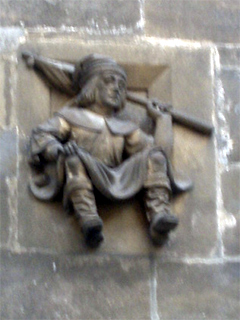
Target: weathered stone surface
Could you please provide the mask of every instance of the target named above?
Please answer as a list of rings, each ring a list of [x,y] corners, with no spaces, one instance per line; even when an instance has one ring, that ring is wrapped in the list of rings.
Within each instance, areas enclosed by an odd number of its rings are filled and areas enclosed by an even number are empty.
[[[177,1],[173,0],[164,0],[158,1],[152,0],[148,0],[145,5],[146,29],[146,34],[150,36],[157,36],[163,38],[177,38],[195,40],[210,40],[216,42],[223,42],[238,43],[240,38],[239,24],[240,4],[238,0],[232,0],[226,1],[222,0],[218,1],[201,1],[181,0]]]
[[[239,278],[240,267],[239,263],[214,264],[210,265],[204,264],[197,264],[189,265],[177,263],[159,263],[157,266],[157,293],[158,311],[162,319],[181,319],[194,320],[198,319],[231,320],[239,319],[240,310],[239,297]]]
[[[0,123],[2,122],[3,127],[12,127],[10,128],[16,127],[17,123],[16,122],[16,116],[14,102],[16,92],[15,89],[16,79],[17,75],[16,70],[16,55],[9,53],[4,53],[2,56],[3,69],[4,77],[2,78],[1,87],[2,94],[0,102],[1,104],[0,109],[1,113],[0,118],[1,118]]]
[[[12,51],[17,48],[22,37],[24,37],[24,31],[22,28],[14,27],[1,27],[2,26],[2,22],[1,20],[0,32],[0,52],[2,53],[6,53],[10,51]],[[0,3],[1,10],[0,17],[0,21],[1,19],[1,14],[3,13],[2,8],[3,10],[3,4],[1,0]],[[4,3],[7,4],[7,2]],[[6,13],[9,14],[9,12]]]
[[[10,241],[11,241],[10,237],[13,238],[17,235],[13,233],[17,232],[15,223],[14,222],[16,218],[17,213],[15,204],[17,200],[16,188],[17,156],[17,135],[16,130],[0,130],[0,148],[1,152],[0,163],[0,205],[1,211],[0,218],[1,232],[1,236],[0,241],[1,245],[6,245],[7,243],[11,245]]]
[[[5,100],[5,95],[4,91],[5,87],[5,65],[4,61],[3,61],[0,56],[0,85],[1,83],[0,90],[0,128],[4,126],[6,122],[6,117]]]
[[[222,185],[221,183],[222,190],[223,202],[226,218],[225,216],[226,221],[224,231],[223,238],[225,254],[233,256],[236,255],[240,255],[240,196],[239,192],[240,188],[240,166],[230,166],[230,169],[222,174]]]
[[[224,207],[226,211],[232,213],[236,215],[240,213],[239,211],[240,209],[240,197],[239,193],[240,185],[240,166],[238,165],[231,165],[229,169],[222,174],[222,181],[221,185],[223,198]]]
[[[231,46],[230,48],[227,46],[221,46],[223,47],[219,47],[218,49],[220,56],[220,62],[222,66],[234,66],[239,67],[240,61],[240,50],[239,46],[237,47]]]
[[[21,63],[18,64],[16,72],[18,73],[17,85],[16,101],[16,113],[17,117],[16,121],[21,133],[26,135],[30,135],[32,129],[45,120],[49,117],[50,113],[50,90],[35,72],[25,66],[20,56],[19,59]]]
[[[225,108],[224,113],[226,126],[229,132],[229,137],[226,141],[227,145],[223,145],[223,147],[228,149],[227,154],[229,162],[233,162],[240,161],[240,125],[239,127],[240,119],[240,90],[239,92],[240,84],[240,70],[236,68],[230,69],[227,68],[222,70],[221,77],[224,93],[224,97],[225,101],[224,102]]]
[[[35,1],[31,0],[23,1],[19,0],[15,1],[8,1],[0,0],[1,12],[1,22],[3,26],[24,26],[28,28],[39,27],[51,27],[62,28],[63,32],[65,27],[71,27],[75,28],[82,27],[86,32],[91,33],[101,32],[117,34],[128,33],[138,29],[138,23],[140,19],[140,2],[136,0],[126,2],[122,0],[112,1],[110,2],[106,0],[94,1],[80,1],[76,0],[66,1],[62,0],[58,1],[39,0]]]
[[[1,269],[1,319],[20,319],[24,320],[39,319],[77,319],[81,320],[92,319],[117,319],[134,319],[145,320],[150,319],[149,292],[149,264],[147,258],[126,258],[91,256],[54,256],[35,254],[28,254],[14,255],[4,251],[1,255],[2,260]]]

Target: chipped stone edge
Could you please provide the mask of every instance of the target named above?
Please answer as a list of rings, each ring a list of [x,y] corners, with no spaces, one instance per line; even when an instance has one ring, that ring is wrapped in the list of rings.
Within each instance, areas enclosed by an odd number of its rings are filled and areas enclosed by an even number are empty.
[[[228,158],[228,156],[231,152],[233,147],[233,143],[230,137],[230,125],[227,120],[225,116],[226,105],[224,87],[221,78],[221,71],[225,69],[220,62],[220,56],[218,51],[218,47],[214,47],[213,50],[214,76],[215,111],[213,117],[216,130],[215,138],[214,140],[216,155],[216,164],[217,208],[218,230],[219,252],[221,258],[229,261],[236,257],[227,257],[225,253],[225,249],[224,245],[223,240],[224,233],[227,228],[232,228],[236,226],[237,222],[235,216],[231,212],[227,212],[224,206],[223,200],[222,189],[222,175],[224,171],[229,171],[230,165]]]
[[[157,269],[156,260],[154,256],[151,256],[149,257],[150,261],[150,277],[149,281],[150,293],[150,314],[151,320],[160,320],[161,318],[161,314],[159,310],[158,311],[157,292]]]

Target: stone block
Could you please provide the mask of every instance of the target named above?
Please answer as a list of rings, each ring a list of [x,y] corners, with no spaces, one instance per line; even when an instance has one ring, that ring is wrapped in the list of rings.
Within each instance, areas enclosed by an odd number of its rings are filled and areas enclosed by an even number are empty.
[[[17,231],[15,222],[17,218],[16,206],[17,200],[17,185],[16,181],[17,169],[17,135],[16,130],[0,130],[0,148],[1,152],[0,163],[0,203],[1,213],[0,217],[1,233],[0,244],[3,245],[10,244],[11,240],[16,236]]]
[[[190,175],[196,184],[193,191],[176,199],[174,203],[174,211],[180,218],[180,225],[177,231],[171,234],[169,244],[162,249],[153,247],[148,235],[148,224],[144,215],[142,202],[131,199],[125,202],[120,202],[113,204],[105,200],[99,201],[99,210],[104,222],[105,241],[99,251],[106,253],[147,254],[151,252],[156,252],[168,258],[174,257],[197,256],[205,257],[215,253],[217,238],[215,180],[215,160],[213,140],[179,126],[175,126],[175,141],[173,161],[177,169]],[[211,51],[209,47],[195,48],[174,48],[166,44],[146,42],[142,40],[134,42],[125,40],[121,43],[112,39],[101,42],[70,41],[66,39],[53,44],[52,39],[45,39],[44,43],[36,40],[25,45],[21,50],[33,50],[47,57],[75,62],[84,55],[95,52],[111,56],[126,67],[131,84],[131,89],[140,89],[142,93],[149,91],[150,97],[154,96],[166,102],[172,102],[175,108],[193,116],[210,121],[214,105],[212,99],[213,95],[211,65]],[[27,178],[29,171],[26,161],[26,150],[22,145],[19,184],[19,211],[21,215],[21,220],[19,226],[19,240],[21,245],[27,248],[37,248],[57,252],[86,252],[80,234],[80,229],[73,217],[68,217],[64,214],[60,203],[41,203],[27,193]],[[36,84],[26,91],[31,80],[37,83],[37,76],[30,71],[19,64],[19,70],[22,70],[19,87],[19,94],[21,98],[18,108],[20,122],[22,130],[28,134],[32,128],[47,118],[49,113],[60,108],[66,97],[51,95],[52,99],[48,97],[49,93],[44,86],[44,91]],[[24,118],[25,114],[30,118],[25,125]],[[28,138],[26,135],[21,143],[26,144]],[[43,112],[39,107],[44,100]],[[136,72],[140,72],[140,78],[136,77]],[[147,76],[143,77],[144,71]],[[33,93],[36,89],[38,94]]]
[[[5,87],[5,63],[0,57],[0,84],[1,82],[0,91],[0,128],[4,126],[6,122],[6,118],[5,99],[5,91],[4,93]]]
[[[223,114],[225,117],[225,125],[228,130],[229,137],[223,147],[228,149],[227,154],[228,160],[231,162],[235,162],[240,161],[240,125],[239,127],[240,119],[240,90],[239,92],[240,84],[240,70],[236,68],[237,69],[223,69],[221,76],[222,83],[224,92],[224,107]]]
[[[240,254],[240,233],[239,235],[240,227],[240,197],[239,193],[240,187],[240,166],[230,166],[230,169],[222,174],[221,185],[223,199],[223,203],[225,212],[225,217],[226,221],[223,235],[223,239],[225,254],[232,256]]]
[[[35,254],[24,254],[14,255],[4,251],[1,255],[2,262],[1,267],[1,319],[8,320],[17,319],[21,320],[42,319],[77,319],[81,320],[92,319],[117,319],[129,319],[150,320],[149,291],[149,263],[147,258],[126,258],[93,256],[89,255],[85,256],[74,255],[70,256],[55,256]]]
[[[5,127],[12,127],[10,128],[16,127],[16,116],[14,106],[15,92],[16,94],[15,87],[17,74],[16,71],[16,60],[13,59],[14,54],[12,55],[6,53],[2,55],[2,60],[0,57],[0,74],[1,80],[0,99],[0,127],[4,128]],[[1,38],[1,33],[0,36]]]
[[[136,0],[127,2],[120,0],[110,2],[106,0],[94,1],[80,1],[76,0],[66,1],[31,0],[23,1],[19,0],[15,1],[8,1],[0,0],[1,12],[1,22],[3,26],[25,26],[26,28],[45,27],[61,28],[63,32],[65,27],[82,28],[89,33],[111,33],[116,34],[137,31],[138,27],[137,24],[140,19],[140,2]]]
[[[227,1],[222,0],[218,1],[199,0],[201,1],[181,0],[177,1],[173,0],[163,0],[159,1],[151,0],[147,0],[145,6],[145,17],[146,21],[145,28],[147,36],[157,36],[163,38],[175,38],[195,40],[208,40],[221,43],[223,42],[238,43],[240,38],[239,25],[239,17],[240,5],[238,0],[231,0]]]
[[[240,185],[240,169],[239,165],[231,165],[229,169],[222,174],[221,185],[223,200],[224,207],[226,211],[232,213],[236,215],[240,213],[239,211],[240,209],[240,197],[239,193]]]
[[[157,295],[158,311],[161,319],[166,319],[171,320],[175,319],[198,320],[202,319],[213,320],[234,320],[239,318],[240,311],[239,296],[239,273],[240,267],[239,263],[213,264],[193,264],[169,263],[158,263],[157,268]]]
[[[220,62],[222,66],[234,66],[239,67],[240,61],[240,48],[236,46],[235,48],[234,46],[230,48],[226,46],[220,46],[218,49],[220,57]]]

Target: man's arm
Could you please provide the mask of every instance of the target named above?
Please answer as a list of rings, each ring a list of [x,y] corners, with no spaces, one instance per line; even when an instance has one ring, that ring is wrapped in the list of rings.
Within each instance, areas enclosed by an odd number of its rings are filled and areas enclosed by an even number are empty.
[[[47,161],[56,161],[60,152],[64,152],[62,143],[68,140],[70,133],[71,128],[67,122],[62,118],[57,116],[48,120],[44,123],[40,125],[32,131],[31,144],[30,142],[31,154],[31,162],[36,164],[41,162],[41,158]]]
[[[160,146],[161,148],[169,158],[172,154],[173,144],[173,134],[172,123],[172,119],[171,115],[167,114],[162,114],[162,115],[158,117],[155,121],[155,131],[154,136],[155,144],[156,146]]]
[[[177,110],[173,110],[171,105],[162,103],[156,100],[155,103],[155,110],[157,113],[157,109],[162,109],[166,112],[171,114],[173,122],[177,123],[202,134],[210,135],[213,133],[214,129],[213,125],[210,122],[190,116],[182,112]],[[149,102],[151,105],[152,101],[150,100],[142,97],[129,92],[127,94],[127,99],[132,102],[148,108]]]
[[[22,52],[22,56],[26,63],[29,68],[33,68],[41,73],[50,85],[54,87],[54,88],[71,96],[78,94],[73,88],[72,78],[75,68],[74,64],[56,60],[47,58],[30,52]]]
[[[173,135],[172,120],[172,116],[168,113],[163,110],[157,109],[155,105],[157,103],[154,101],[150,101],[147,106],[148,115],[154,120],[155,124],[154,141],[154,145],[156,146],[160,146],[161,148],[165,153],[168,157],[171,157],[173,145]]]

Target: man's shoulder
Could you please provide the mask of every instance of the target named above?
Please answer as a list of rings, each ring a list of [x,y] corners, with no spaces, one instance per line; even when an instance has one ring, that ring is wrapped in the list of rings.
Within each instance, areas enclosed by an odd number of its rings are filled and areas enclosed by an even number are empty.
[[[111,133],[115,135],[121,135],[123,136],[128,135],[138,129],[138,126],[134,123],[132,121],[119,119],[115,117],[105,118],[93,112],[83,108],[66,106],[62,108],[62,109],[55,113],[55,115],[59,116],[65,119],[69,123],[74,126],[77,126],[85,128],[89,130],[98,131],[96,132],[101,132],[106,124]]]
[[[73,107],[66,106],[54,114],[57,116],[59,116],[65,119],[70,125],[82,127],[90,130],[97,131],[101,132],[103,130],[105,123],[103,118],[94,113],[82,108],[80,108],[73,106]]]
[[[139,128],[138,127],[134,122],[127,120],[123,120],[113,117],[112,118],[106,119],[106,122],[110,131],[114,134],[117,135],[121,135],[125,136],[130,134]]]

